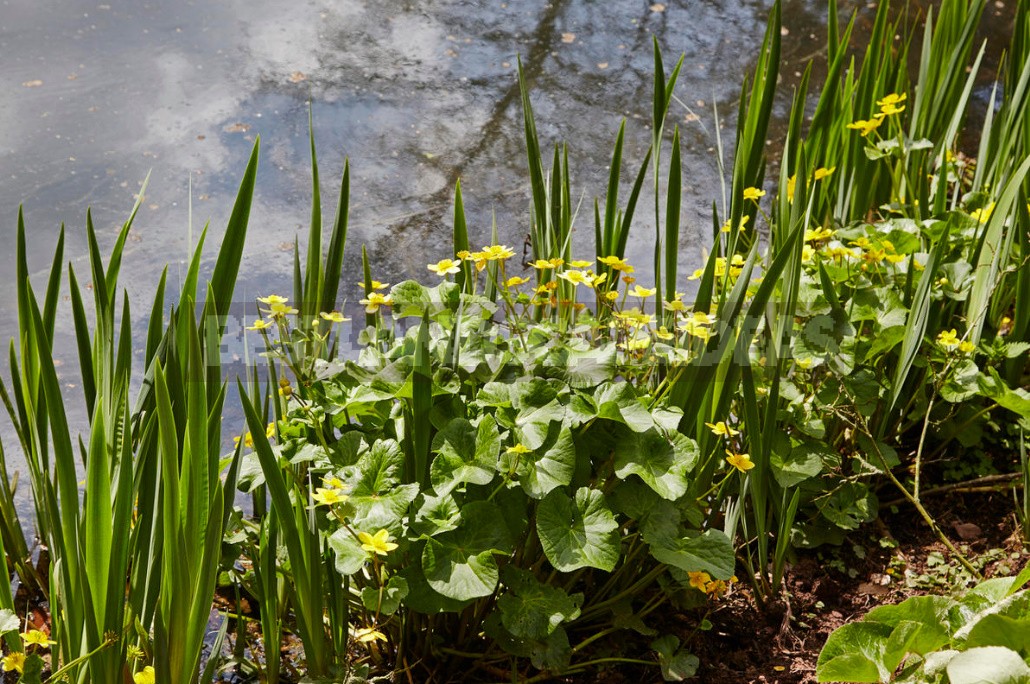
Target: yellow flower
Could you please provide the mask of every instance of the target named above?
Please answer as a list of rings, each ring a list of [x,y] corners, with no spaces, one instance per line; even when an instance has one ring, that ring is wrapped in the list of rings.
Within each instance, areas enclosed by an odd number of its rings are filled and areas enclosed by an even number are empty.
[[[831,175],[835,171],[836,167],[825,167],[817,168],[814,172],[814,180],[818,181],[823,179]]]
[[[687,311],[687,307],[682,300],[676,299],[670,302],[663,302],[663,308],[669,311],[677,312],[678,313]]]
[[[727,583],[723,580],[714,580],[706,583],[704,590],[709,596],[720,597],[727,589]]]
[[[959,351],[962,353],[969,353],[975,350],[976,346],[972,342],[968,341],[964,341],[959,344]]]
[[[270,305],[274,305],[278,304],[281,305],[288,303],[288,298],[284,297],[274,294],[263,297],[258,297],[257,300],[262,303]]]
[[[696,324],[701,325],[710,325],[714,323],[716,319],[712,316],[704,312],[696,311],[692,315],[692,319]]]
[[[144,667],[141,671],[135,673],[133,679],[136,684],[155,684],[156,680],[155,671],[153,667],[148,665]]]
[[[557,288],[557,281],[551,281],[546,283],[542,284],[534,289],[535,294],[546,294],[553,291]]]
[[[438,276],[443,277],[450,274],[457,274],[460,270],[460,264],[448,258],[449,259],[443,259],[434,264],[428,264],[427,269],[437,274]]]
[[[528,280],[530,279],[517,276],[514,276],[507,279],[504,283],[505,287],[509,288],[518,286],[530,281]]]
[[[704,423],[712,432],[714,434],[718,436],[731,437],[740,434],[740,432],[727,425],[723,420],[715,423]]]
[[[988,222],[992,214],[996,204],[993,202],[982,208],[975,210],[969,215],[980,223],[984,224]]]
[[[892,93],[887,95],[883,98],[877,101],[877,105],[882,107],[889,105],[895,105],[899,104],[907,99],[907,93]]]
[[[624,322],[631,327],[638,328],[647,326],[654,321],[654,315],[642,312],[635,307],[629,310],[615,313],[616,319]]]
[[[601,257],[597,258],[599,262],[608,266],[614,270],[629,273],[634,272],[634,267],[626,262],[625,260],[613,255],[614,256]]]
[[[707,585],[711,580],[710,576],[707,572],[701,571],[692,571],[687,573],[688,575],[690,585],[700,591],[704,592]]]
[[[883,98],[877,101],[877,104],[881,109],[880,113],[881,117],[897,114],[905,110],[905,106],[900,104],[907,99],[907,93],[892,93],[887,95]]]
[[[344,503],[349,497],[337,488],[317,488],[314,494],[312,494],[312,498],[317,502],[316,505],[327,505],[331,506],[340,503]]]
[[[595,275],[592,271],[588,271],[587,274],[588,280],[587,284],[592,288],[596,288],[600,285],[607,280],[608,273],[603,273],[599,275]]]
[[[743,200],[751,200],[756,202],[767,193],[765,191],[755,187],[749,187],[744,189],[743,194]]]
[[[712,336],[711,330],[704,324],[700,324],[692,318],[685,321],[681,328],[686,331],[688,335],[699,338],[706,343]]]
[[[516,253],[504,245],[493,245],[488,247],[484,247],[482,251],[473,256],[479,256],[487,261],[504,260],[513,257]]]
[[[253,448],[254,444],[252,435],[248,430],[243,436],[242,440],[246,448]],[[234,447],[238,447],[241,439],[238,435],[232,439],[234,439]]]
[[[580,284],[590,285],[591,279],[587,272],[578,270],[569,270],[559,274],[559,277],[578,286]]]
[[[726,461],[740,472],[745,473],[749,470],[755,467],[755,465],[751,460],[749,454],[738,454],[726,449],[727,456]]]
[[[387,642],[387,636],[373,627],[366,627],[355,631],[354,638],[361,643],[368,643],[376,641],[380,641]]]
[[[324,319],[333,323],[341,323],[351,320],[337,311],[328,312],[321,312],[320,317]]]
[[[344,486],[344,482],[337,477],[331,475],[323,478],[323,483],[326,488],[338,489],[342,489]]]
[[[751,217],[747,215],[742,216],[740,221],[738,231],[743,232],[747,223],[748,223]],[[730,232],[731,226],[731,219],[727,219],[724,223],[721,228],[721,232],[727,233]]]
[[[815,249],[809,245],[805,244],[802,251],[802,262],[809,262],[815,254]]]
[[[949,331],[942,331],[937,337],[938,344],[947,349],[951,349],[960,345],[960,341],[956,329],[953,328]]]
[[[298,310],[282,302],[273,302],[269,304],[269,308],[267,316],[269,318],[280,319],[288,315],[298,314]]]
[[[635,285],[633,289],[629,291],[628,295],[635,297],[643,298],[647,298],[653,296],[656,292],[656,288],[644,288],[639,285]]]
[[[386,283],[375,280],[371,280],[371,290],[377,290],[384,289],[389,286],[389,283]],[[365,283],[359,281],[358,287],[363,290],[365,289]]]
[[[787,182],[786,192],[789,203],[793,203],[795,191],[796,183],[796,174],[790,177]]]
[[[37,629],[32,629],[20,635],[26,646],[35,645],[46,647],[57,642],[49,639],[45,633]]]
[[[619,298],[619,294],[617,290],[610,290],[604,294],[605,298],[609,301],[614,301]]]
[[[513,454],[521,454],[530,453],[532,450],[525,446],[521,443],[517,443],[517,444],[513,446],[506,449],[506,453]]]
[[[365,306],[366,313],[376,313],[381,306],[392,306],[392,296],[388,295],[382,295],[376,292],[371,292],[366,299],[362,299],[359,303]]]
[[[587,268],[592,265],[592,262],[583,260],[573,260],[568,263],[573,268],[581,269],[583,268]]]
[[[273,323],[269,321],[262,319],[256,319],[251,326],[247,326],[247,330],[259,331],[273,327]]]
[[[621,343],[617,346],[627,351],[639,351],[647,348],[650,343],[650,338],[646,337],[629,339],[624,343]]]
[[[4,671],[16,671],[23,674],[26,655],[21,652],[13,652],[8,655],[0,659],[0,667]]]
[[[887,254],[885,257],[887,261],[893,264],[897,264],[902,262],[906,260],[906,256],[898,254]]]
[[[819,241],[830,237],[836,232],[828,228],[821,228],[813,230],[810,229],[805,231],[804,238],[805,242],[814,241]]]
[[[673,333],[669,332],[666,326],[660,326],[658,330],[654,332],[657,337],[662,340],[672,340],[675,336]]]
[[[381,529],[372,536],[366,532],[359,532],[358,536],[362,549],[370,553],[386,556],[389,552],[399,548],[397,544],[390,541],[390,533],[385,529]]]
[[[905,105],[899,106],[892,104],[886,104],[881,106],[880,112],[880,116],[890,116],[898,114],[905,110]]]
[[[865,137],[878,128],[882,122],[882,118],[877,117],[869,120],[856,120],[855,122],[847,124],[847,128],[861,131],[861,135]]]

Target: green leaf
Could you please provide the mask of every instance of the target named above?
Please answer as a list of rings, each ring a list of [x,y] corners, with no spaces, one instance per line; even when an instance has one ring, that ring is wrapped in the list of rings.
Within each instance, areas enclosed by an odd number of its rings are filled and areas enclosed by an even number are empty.
[[[565,628],[559,627],[545,640],[532,642],[530,658],[533,666],[539,669],[545,669],[558,675],[567,668],[571,660],[572,651]]]
[[[829,637],[818,658],[816,673],[819,682],[875,682],[888,681],[891,674],[882,663],[887,640],[893,630],[889,625],[865,621],[847,624],[834,631]]]
[[[348,529],[341,528],[328,537],[328,544],[335,553],[335,567],[338,573],[345,577],[352,575],[362,569],[368,559],[368,555],[359,542]]]
[[[669,437],[663,436],[657,429],[651,428],[644,432],[628,432],[615,445],[614,467],[616,475],[623,479],[635,474],[662,497],[669,500],[676,500],[685,494],[689,486],[686,475],[693,469],[698,459],[699,453],[696,442],[678,432],[672,432]]]
[[[856,529],[862,523],[871,521],[876,517],[878,508],[878,501],[865,484],[854,482],[846,482],[829,495],[821,509],[823,516],[843,529]]]
[[[361,457],[356,465],[345,469],[345,478],[352,489],[347,503],[355,507],[351,522],[353,527],[371,532],[394,525],[405,515],[408,507],[418,494],[418,484],[398,485],[398,474],[404,459],[399,446],[394,440],[381,440],[374,443],[371,449]]]
[[[635,432],[644,432],[654,427],[654,420],[646,407],[640,402],[631,385],[625,382],[613,382],[600,387],[595,399],[598,409],[597,413],[601,417],[616,421],[626,425]]]
[[[572,349],[565,360],[566,366],[564,377],[571,387],[583,389],[594,387],[612,378],[615,372],[616,349],[614,343],[603,346],[590,348],[582,351]]]
[[[390,578],[385,587],[364,587],[361,592],[362,603],[368,611],[385,615],[391,615],[399,609],[401,603],[408,593],[408,582],[402,577],[395,575]]]
[[[497,601],[505,628],[513,635],[519,638],[544,640],[550,635],[564,622],[571,622],[580,615],[580,606],[583,600],[583,594],[579,593],[570,596],[560,588],[541,583],[531,573],[509,565],[503,572],[503,580],[507,590]]]
[[[510,472],[514,471],[523,490],[533,499],[541,499],[555,488],[567,485],[572,481],[576,464],[576,447],[570,430],[557,423],[551,423],[546,440],[540,447],[528,453],[520,454],[506,453],[502,455],[500,469]]]
[[[0,612],[0,635],[3,635],[9,632],[16,632],[20,630],[21,623],[17,615],[14,611],[7,609],[2,609]]]
[[[664,681],[682,681],[696,675],[700,662],[698,657],[681,648],[679,638],[672,635],[666,635],[651,642],[651,648],[657,653]]]
[[[430,479],[436,493],[442,496],[450,493],[456,488],[467,483],[486,485],[495,478],[497,459],[500,448],[500,436],[493,416],[485,415],[476,427],[463,418],[454,418],[433,439],[433,449],[437,454],[430,466]]]
[[[951,684],[1022,684],[1030,680],[1030,668],[1019,654],[1007,648],[998,646],[985,646],[970,649],[955,656],[947,665],[947,673]]]
[[[1015,618],[1004,615],[990,614],[979,620],[971,629],[966,640],[966,648],[985,646],[1003,646],[1022,653],[1030,652],[1030,618]]]
[[[826,447],[815,442],[806,441],[793,447],[785,458],[779,451],[774,449],[770,455],[770,464],[777,483],[784,488],[793,487],[810,478],[817,476],[823,469],[824,457],[833,455]]]
[[[959,361],[949,374],[940,391],[942,398],[951,403],[960,403],[977,394],[979,390],[978,380],[980,373],[977,365],[972,359],[966,358]]]
[[[734,574],[735,560],[732,542],[723,532],[715,530],[706,530],[702,535],[678,539],[672,546],[651,546],[651,554],[656,560],[687,572],[706,571],[715,579],[728,579]]]
[[[538,506],[536,527],[545,555],[554,567],[561,572],[570,572],[582,567],[592,567],[611,572],[619,560],[620,543],[617,531],[618,525],[605,502],[603,493],[599,490],[583,487],[576,491],[574,500],[560,489],[552,490]]]
[[[422,554],[422,568],[429,586],[443,596],[461,601],[490,595],[498,584],[499,572],[494,555],[511,553],[513,543],[501,512],[493,503],[483,501],[466,504],[462,510],[463,523],[456,530],[428,539]]]

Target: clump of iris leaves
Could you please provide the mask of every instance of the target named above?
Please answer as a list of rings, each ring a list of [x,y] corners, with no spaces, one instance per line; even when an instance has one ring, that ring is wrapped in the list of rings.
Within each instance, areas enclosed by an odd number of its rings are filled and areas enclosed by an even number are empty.
[[[469,234],[459,186],[454,191],[453,252],[428,265],[425,277],[389,286],[379,282],[363,249],[363,272],[343,274],[350,178],[345,165],[337,209],[325,241],[314,143],[311,233],[296,257],[292,292],[268,292],[255,303],[248,333],[264,350],[244,377],[229,377],[220,357],[255,189],[256,143],[210,275],[201,277],[203,235],[179,293],[169,292],[163,273],[149,315],[142,365],[132,346],[134,319],[118,280],[131,215],[105,261],[87,214],[88,271],[64,268],[63,232],[46,283],[29,282],[22,217],[17,246],[19,332],[0,391],[26,462],[38,533],[50,563],[36,567],[18,519],[5,464],[0,491],[2,553],[22,586],[49,607],[49,624],[30,623],[0,582],[1,665],[14,680],[183,684],[211,680],[224,668],[265,681],[359,681],[391,672],[413,681],[496,680],[531,682],[622,667],[652,668],[667,680],[688,679],[705,666],[690,651],[704,635],[707,613],[737,591],[763,606],[783,600],[784,565],[796,549],[837,541],[877,517],[880,489],[904,499],[974,577],[977,572],[921,503],[943,460],[987,453],[1014,484],[1016,514],[1027,524],[1025,431],[1030,425],[1026,380],[1030,306],[1027,187],[1030,164],[1030,10],[1020,2],[1011,43],[975,149],[963,124],[985,49],[973,41],[984,0],[945,0],[916,27],[880,4],[867,42],[852,46],[855,17],[843,24],[829,2],[826,79],[810,89],[808,69],[796,88],[774,173],[767,174],[766,147],[780,64],[780,4],[774,4],[754,72],[741,89],[732,167],[712,216],[710,250],[694,273],[680,269],[681,150],[678,127],[666,124],[681,63],[668,70],[656,45],[651,149],[624,180],[623,125],[615,137],[607,191],[584,219],[574,208],[566,149],[542,150],[525,81],[521,81],[530,194],[531,255],[522,261],[494,236]],[[943,599],[880,610],[829,643],[818,672],[823,680],[889,681],[900,666],[908,681],[963,682],[974,647],[1022,677],[1029,643],[1005,637],[998,620],[1014,620],[1028,634],[1022,578],[975,589],[972,599]],[[89,429],[73,437],[52,353],[62,294],[69,296]],[[625,259],[631,228],[652,206],[654,262],[633,265]],[[248,616],[211,612],[216,589],[258,608]],[[227,403],[240,401],[247,423],[223,421]],[[594,227],[594,241],[571,239],[575,221]],[[670,635],[672,609],[697,625]],[[969,620],[969,611],[1000,607],[997,618]],[[341,313],[341,298],[361,299],[361,308]],[[234,647],[222,648],[231,616]]]

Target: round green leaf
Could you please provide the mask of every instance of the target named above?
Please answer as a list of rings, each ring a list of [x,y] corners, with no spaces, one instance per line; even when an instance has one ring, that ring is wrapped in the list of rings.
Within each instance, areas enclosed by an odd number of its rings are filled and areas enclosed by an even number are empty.
[[[592,567],[611,572],[619,559],[620,543],[614,516],[605,503],[603,494],[598,490],[582,487],[576,493],[574,499],[570,498],[560,489],[553,490],[540,503],[537,513],[537,530],[545,555],[555,568],[563,572],[570,572],[582,567]]]

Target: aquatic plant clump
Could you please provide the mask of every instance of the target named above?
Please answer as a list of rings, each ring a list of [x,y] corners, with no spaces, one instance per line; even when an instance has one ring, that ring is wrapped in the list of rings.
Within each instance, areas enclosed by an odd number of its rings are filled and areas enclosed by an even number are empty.
[[[971,43],[984,3],[947,0],[926,27],[917,78],[909,82],[907,53],[885,49],[909,29],[880,5],[863,61],[849,58],[853,19],[841,31],[834,2],[829,3],[827,78],[817,97],[807,98],[808,74],[795,96],[776,176],[766,180],[766,147],[780,60],[780,5],[774,4],[753,77],[743,87],[725,207],[713,207],[711,246],[700,269],[679,273],[681,138],[664,130],[682,60],[668,74],[656,43],[652,144],[621,202],[623,125],[617,133],[606,196],[594,203],[594,250],[572,238],[575,217],[566,151],[541,152],[528,88],[519,70],[529,178],[531,253],[523,259],[494,236],[470,237],[459,184],[455,190],[451,251],[412,280],[380,283],[363,248],[361,274],[343,274],[350,190],[346,165],[328,242],[324,242],[315,144],[311,133],[312,219],[304,254],[295,251],[293,291],[268,292],[248,304],[246,334],[261,341],[256,362],[234,378],[222,363],[257,168],[256,143],[209,282],[200,279],[203,236],[178,296],[167,297],[163,275],[150,311],[142,366],[134,367],[132,317],[117,282],[131,215],[105,263],[88,215],[89,291],[66,271],[90,428],[75,449],[52,351],[57,307],[64,286],[63,234],[44,290],[29,282],[22,218],[17,249],[19,333],[0,392],[28,464],[37,524],[51,562],[41,571],[32,564],[2,467],[0,551],[48,618],[33,624],[0,582],[1,669],[24,684],[74,677],[78,682],[207,683],[224,667],[268,681],[361,681],[387,673],[414,681],[538,681],[632,667],[675,682],[706,672],[696,653],[713,611],[740,598],[766,609],[781,601],[788,558],[808,548],[841,541],[878,517],[882,492],[899,495],[974,578],[978,568],[943,533],[921,500],[942,454],[981,449],[1028,481],[1024,432],[1030,425],[1026,376],[1030,329],[1027,89],[1030,78],[1030,9],[1019,9],[1000,107],[989,115],[976,156],[957,142],[979,64]],[[941,681],[998,653],[1012,673],[1027,668],[1025,647],[987,629],[998,620],[1021,620],[1026,572],[1013,580],[987,580],[961,599],[918,600],[875,611],[829,639],[817,675],[825,680],[888,681],[899,666],[912,681]],[[653,179],[654,263],[630,263],[626,247],[647,175]],[[224,422],[226,402],[239,400],[246,424]],[[966,614],[986,601],[1006,606],[996,617]],[[1030,518],[1025,490],[1016,513]],[[670,628],[675,610],[690,627]],[[231,621],[234,649],[222,652]]]

